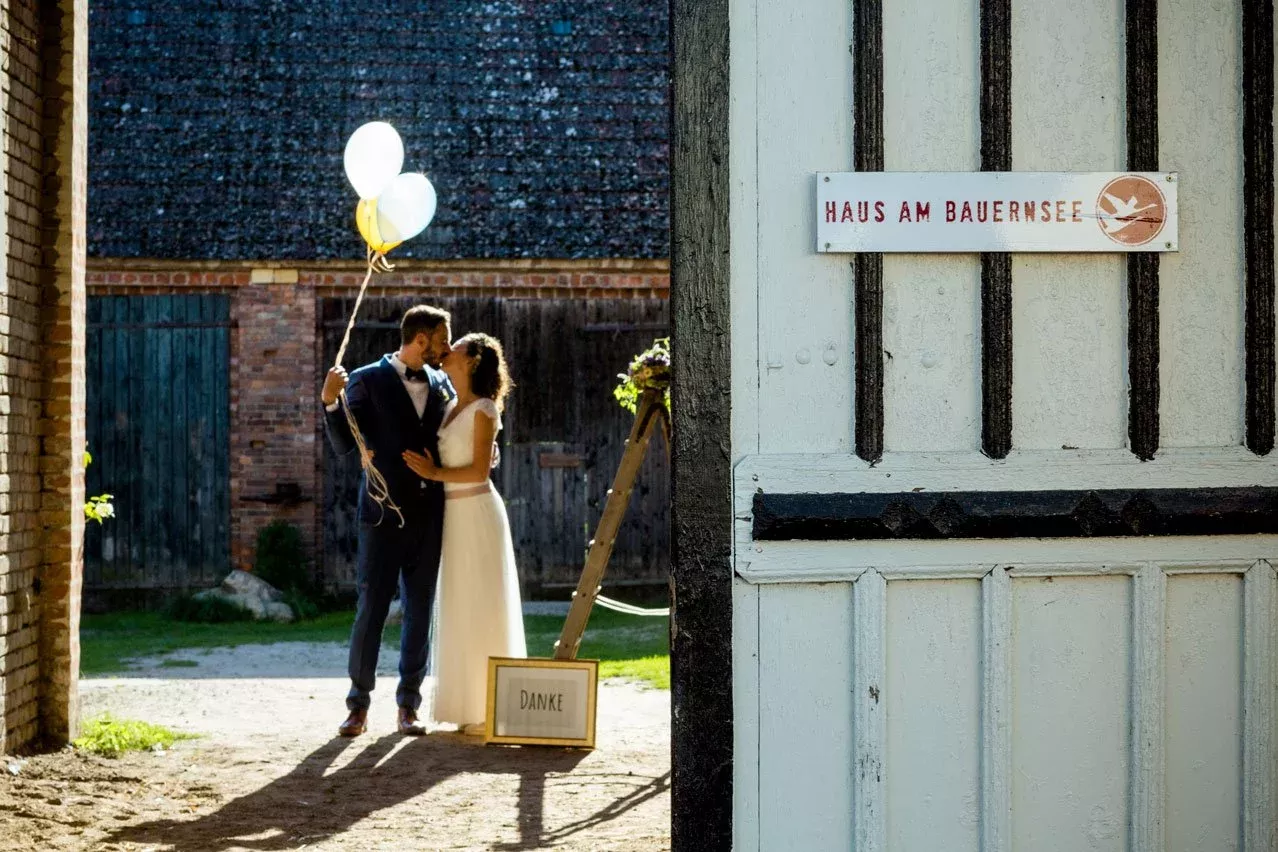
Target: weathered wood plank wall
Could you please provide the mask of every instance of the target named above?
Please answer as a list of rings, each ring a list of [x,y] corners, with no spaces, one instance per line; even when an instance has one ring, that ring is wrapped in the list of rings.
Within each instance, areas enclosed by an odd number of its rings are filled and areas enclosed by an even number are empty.
[[[486,331],[502,340],[517,387],[508,403],[501,443],[502,461],[493,479],[506,500],[524,592],[563,590],[564,595],[577,582],[588,543],[602,509],[630,427],[630,416],[615,403],[610,392],[632,356],[668,331],[668,303],[663,299],[549,300],[458,298],[431,301],[452,313],[454,338],[470,331]],[[668,456],[658,440],[646,460],[616,544],[607,577],[609,584],[664,584],[668,571]],[[356,458],[339,459],[325,446],[323,576],[341,586],[353,585],[356,531],[355,500],[359,470]],[[345,359],[348,370],[366,364],[397,348],[399,320],[405,309],[419,301],[411,297],[366,298]],[[354,299],[324,299],[319,314],[323,344],[323,365],[332,363]]]
[[[229,566],[229,298],[220,294],[173,296],[107,296],[88,299],[87,364],[87,443],[93,459],[87,470],[87,494],[114,494],[115,516],[101,525],[89,523],[85,541],[85,589],[124,603],[137,591],[162,592],[215,585]]]
[[[114,493],[117,517],[87,532],[85,588],[96,602],[112,606],[152,605],[175,591],[215,585],[229,568],[230,297],[225,295],[98,296],[90,299],[88,437],[94,460],[88,471],[89,494]],[[668,331],[667,303],[664,299],[536,300],[471,297],[438,301],[454,315],[454,335],[481,329],[502,338],[518,385],[509,403],[502,440],[503,460],[493,478],[507,501],[525,592],[567,593],[575,583],[624,446],[631,420],[610,394],[631,356]],[[647,458],[611,559],[608,584],[663,585],[668,574],[669,464],[667,449],[658,440]],[[354,584],[356,459],[337,459],[323,441],[325,478],[322,523],[325,532],[316,561],[326,581],[347,588]],[[398,321],[413,297],[378,297],[366,301],[346,359],[347,368],[361,366],[398,347]],[[326,366],[335,355],[353,299],[324,299],[320,307],[317,352]]]

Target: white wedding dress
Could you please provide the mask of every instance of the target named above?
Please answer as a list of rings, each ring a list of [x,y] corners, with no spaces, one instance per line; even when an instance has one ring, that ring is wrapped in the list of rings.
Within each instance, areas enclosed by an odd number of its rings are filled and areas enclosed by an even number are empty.
[[[511,534],[504,502],[489,482],[479,483],[444,483],[446,495],[442,541],[442,558],[436,597],[430,669],[436,677],[431,716],[437,722],[472,725],[486,721],[488,657],[526,657],[526,648],[520,595]],[[467,466],[473,462],[475,421],[479,417],[492,418],[498,431],[501,427],[499,412],[491,399],[480,398],[457,412],[455,399],[450,405],[438,434],[438,447],[443,468]]]

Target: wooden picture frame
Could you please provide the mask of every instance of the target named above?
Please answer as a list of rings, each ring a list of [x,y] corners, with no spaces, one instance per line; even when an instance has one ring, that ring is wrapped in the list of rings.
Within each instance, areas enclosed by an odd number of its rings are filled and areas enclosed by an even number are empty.
[[[565,660],[542,658],[513,658],[489,657],[485,744],[543,745],[591,749],[595,747],[598,675],[598,660]]]

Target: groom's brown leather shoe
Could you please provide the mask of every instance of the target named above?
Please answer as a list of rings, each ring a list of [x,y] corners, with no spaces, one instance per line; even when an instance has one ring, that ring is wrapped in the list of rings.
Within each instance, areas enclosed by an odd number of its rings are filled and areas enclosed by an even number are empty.
[[[400,707],[398,711],[398,730],[400,734],[407,736],[420,736],[426,733],[425,728],[417,724],[417,715],[411,708],[405,707]]]
[[[365,732],[367,725],[367,709],[355,709],[350,711],[350,715],[341,725],[338,732],[340,736],[347,737],[355,737],[360,735]]]

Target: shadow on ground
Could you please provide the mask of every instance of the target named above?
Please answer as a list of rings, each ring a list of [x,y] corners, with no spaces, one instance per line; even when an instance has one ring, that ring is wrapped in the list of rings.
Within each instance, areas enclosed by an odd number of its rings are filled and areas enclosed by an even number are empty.
[[[519,777],[518,814],[518,842],[493,845],[498,850],[522,850],[543,848],[610,821],[669,790],[669,772],[651,779],[617,778],[629,791],[590,816],[547,830],[544,817],[545,788],[548,777],[571,773],[586,756],[586,752],[531,748],[483,748],[461,737],[441,735],[407,740],[400,735],[388,735],[372,741],[345,764],[333,769],[340,756],[359,742],[343,739],[330,741],[306,757],[294,770],[265,786],[229,802],[215,812],[189,821],[166,819],[120,828],[107,839],[115,843],[159,844],[187,852],[215,852],[228,849],[283,850],[319,843],[344,833],[369,816],[408,801],[458,774],[488,774]],[[416,837],[402,839],[430,843],[429,821],[424,814]],[[608,783],[608,779],[590,775],[582,784]]]

